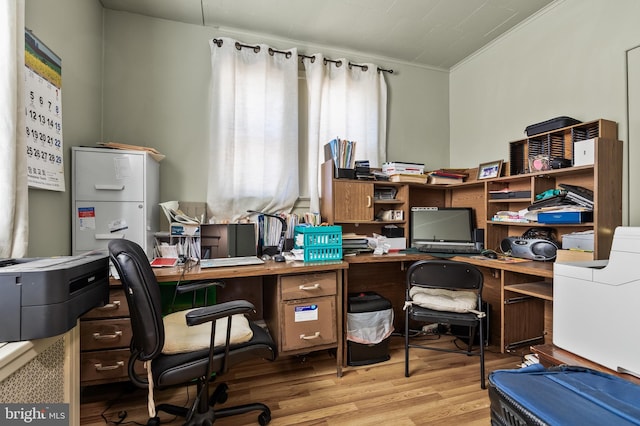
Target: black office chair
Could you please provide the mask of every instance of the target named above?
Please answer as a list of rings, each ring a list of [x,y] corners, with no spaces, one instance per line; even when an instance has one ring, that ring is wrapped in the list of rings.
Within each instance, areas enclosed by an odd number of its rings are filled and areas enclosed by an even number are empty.
[[[209,399],[208,384],[233,366],[244,361],[260,358],[275,360],[277,352],[274,342],[266,331],[246,319],[245,314],[254,311],[254,306],[246,301],[233,301],[171,314],[163,319],[161,312],[160,290],[153,271],[143,250],[136,243],[120,238],[109,243],[110,256],[118,272],[127,297],[133,334],[129,364],[129,377],[135,385],[149,389],[149,425],[160,424],[155,409],[186,418],[187,425],[209,425],[219,418],[258,410],[258,424],[265,425],[271,421],[270,409],[265,404],[255,403],[215,410],[213,404],[226,402],[228,387],[222,382]],[[198,384],[196,400],[190,408],[162,404],[155,407],[153,400],[153,388],[161,389],[177,385],[187,384],[194,381]],[[133,369],[137,359],[147,364],[147,379],[139,377]],[[199,343],[199,348],[187,348]]]
[[[476,267],[467,263],[444,260],[427,260],[416,262],[410,266],[407,272],[405,303],[405,376],[409,378],[409,348],[416,348],[476,355],[480,357],[481,388],[485,390],[484,353],[484,333],[482,323],[486,313],[482,312],[482,301],[483,275]],[[415,327],[416,324],[438,324],[469,327],[467,348],[445,348],[426,344],[424,340],[412,339],[412,337],[422,334],[422,329],[414,330],[410,329],[410,325]],[[473,345],[476,331],[479,335],[479,350],[473,351]]]

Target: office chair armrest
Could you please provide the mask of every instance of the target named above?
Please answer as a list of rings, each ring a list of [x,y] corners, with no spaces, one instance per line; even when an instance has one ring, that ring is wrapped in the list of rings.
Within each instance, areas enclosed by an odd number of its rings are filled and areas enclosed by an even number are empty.
[[[223,288],[225,287],[225,283],[221,281],[216,281],[205,280],[201,281],[190,282],[185,284],[181,284],[176,287],[177,294],[182,294],[188,292],[194,291],[215,286]]]
[[[186,315],[186,322],[188,326],[191,326],[213,321],[222,318],[231,316],[237,314],[249,313],[255,311],[255,308],[253,304],[244,300],[237,300],[235,301],[225,302],[196,309],[189,311]]]

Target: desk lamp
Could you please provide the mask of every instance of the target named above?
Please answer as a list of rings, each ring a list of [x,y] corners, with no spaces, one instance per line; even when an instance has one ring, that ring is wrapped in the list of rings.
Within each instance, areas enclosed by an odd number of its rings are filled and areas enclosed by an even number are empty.
[[[251,210],[247,210],[248,213],[254,213],[278,219],[281,223],[282,227],[281,228],[281,232],[279,241],[278,246],[278,252],[280,252],[272,257],[275,262],[283,262],[286,260],[283,254],[283,251],[285,243],[285,237],[287,229],[287,224],[284,218],[278,215],[271,214],[259,211]]]

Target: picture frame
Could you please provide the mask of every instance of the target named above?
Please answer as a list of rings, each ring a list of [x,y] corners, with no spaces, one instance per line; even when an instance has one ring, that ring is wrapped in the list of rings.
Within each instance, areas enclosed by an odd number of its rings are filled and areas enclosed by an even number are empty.
[[[477,178],[478,180],[494,178],[500,177],[502,170],[503,160],[490,161],[492,162],[483,163],[478,166],[478,171]]]

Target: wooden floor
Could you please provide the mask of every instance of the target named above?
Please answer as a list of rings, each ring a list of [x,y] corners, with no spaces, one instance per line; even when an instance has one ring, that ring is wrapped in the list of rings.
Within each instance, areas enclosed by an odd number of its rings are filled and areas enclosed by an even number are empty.
[[[386,362],[357,367],[345,367],[342,379],[336,376],[335,359],[327,350],[302,357],[282,357],[274,362],[259,361],[238,366],[224,376],[224,380],[229,386],[229,398],[224,406],[260,401],[267,404],[273,413],[270,425],[390,425],[396,426],[413,425],[490,425],[489,401],[487,391],[480,388],[478,357],[434,351],[411,350],[410,378],[404,378],[404,354],[402,338],[393,336],[391,342],[391,359]],[[147,423],[146,391],[134,388],[127,382],[122,384],[86,387],[81,391],[81,425],[90,426],[113,424],[119,421],[118,413],[127,414],[120,424]],[[192,401],[195,393],[195,385],[155,392],[156,403],[171,402],[183,406]],[[498,354],[490,349],[485,354],[486,375],[493,370],[516,368],[521,358],[511,355]],[[257,415],[252,413],[218,420],[215,425],[240,425],[257,424]],[[160,415],[163,424],[176,425],[184,423],[164,413]],[[452,337],[444,337],[437,343],[444,346],[452,345]]]

